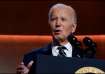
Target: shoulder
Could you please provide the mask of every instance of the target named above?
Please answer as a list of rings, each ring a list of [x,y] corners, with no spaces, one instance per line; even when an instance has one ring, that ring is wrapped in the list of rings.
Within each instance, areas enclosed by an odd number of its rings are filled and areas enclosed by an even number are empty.
[[[51,47],[49,44],[45,46],[44,47],[32,49],[32,51],[28,53],[25,54],[23,60],[24,64],[27,65],[31,60],[35,61],[37,57],[38,54],[45,54],[49,52],[49,48]]]

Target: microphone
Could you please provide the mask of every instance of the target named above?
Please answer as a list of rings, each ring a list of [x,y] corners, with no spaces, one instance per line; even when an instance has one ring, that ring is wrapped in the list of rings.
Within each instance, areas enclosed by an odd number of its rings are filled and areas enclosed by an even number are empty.
[[[79,55],[82,59],[83,57],[83,50],[81,46],[82,45],[80,41],[78,41],[78,39],[72,34],[71,33],[68,37],[68,40],[74,48],[74,50],[73,50],[75,55],[78,56]]]
[[[88,37],[85,37],[83,40],[83,42],[85,46],[84,53],[83,54],[85,58],[94,58],[96,53],[96,43],[92,41],[92,39]]]

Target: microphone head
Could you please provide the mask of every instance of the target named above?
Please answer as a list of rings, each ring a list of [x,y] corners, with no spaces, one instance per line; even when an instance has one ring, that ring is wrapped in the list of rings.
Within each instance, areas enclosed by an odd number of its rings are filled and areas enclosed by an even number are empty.
[[[92,41],[92,39],[88,37],[85,37],[83,40],[83,42],[86,47],[84,51],[84,57],[90,58],[94,58],[95,57],[96,49],[96,43]]]
[[[89,46],[88,47],[92,45],[93,42],[92,39],[88,38],[90,37],[86,37],[83,39],[83,44],[84,42],[85,46]]]

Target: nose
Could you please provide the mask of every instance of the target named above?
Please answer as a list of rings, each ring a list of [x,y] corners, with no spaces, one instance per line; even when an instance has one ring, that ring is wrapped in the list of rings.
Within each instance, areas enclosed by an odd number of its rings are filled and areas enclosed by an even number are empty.
[[[58,18],[56,21],[56,27],[60,27],[61,26],[61,22]]]

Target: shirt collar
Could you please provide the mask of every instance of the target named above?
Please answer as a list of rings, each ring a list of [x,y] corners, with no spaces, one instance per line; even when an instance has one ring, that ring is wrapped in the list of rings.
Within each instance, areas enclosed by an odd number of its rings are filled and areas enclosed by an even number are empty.
[[[73,49],[72,48],[71,44],[69,42],[64,45],[62,46],[64,46],[69,50]]]
[[[63,45],[61,45],[65,47],[69,50],[73,49],[72,48],[72,46],[69,42]],[[52,42],[52,47],[57,48],[58,46],[53,45],[53,44]]]

